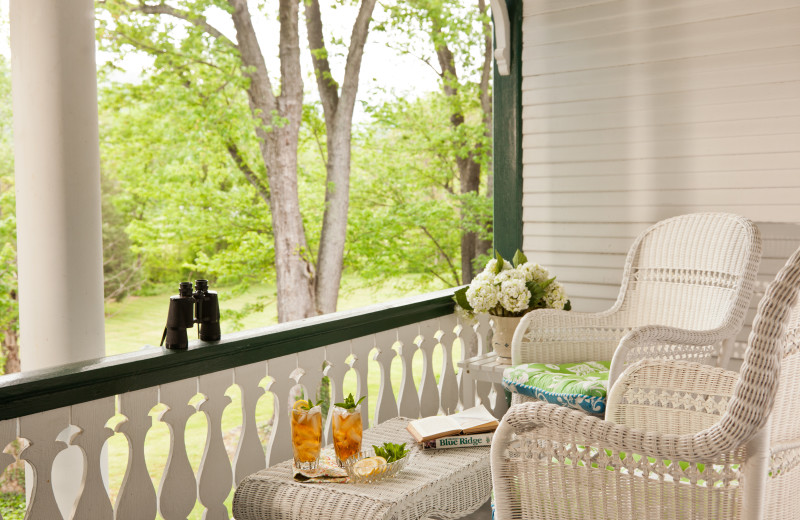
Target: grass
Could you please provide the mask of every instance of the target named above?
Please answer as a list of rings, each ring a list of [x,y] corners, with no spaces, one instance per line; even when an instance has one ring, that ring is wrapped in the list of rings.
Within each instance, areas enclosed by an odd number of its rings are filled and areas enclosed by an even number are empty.
[[[170,293],[156,296],[131,297],[119,303],[107,305],[106,334],[106,349],[108,355],[134,351],[146,345],[157,345],[160,340],[167,311]],[[220,289],[221,324],[223,333],[267,326],[277,322],[274,302],[266,306],[263,312],[249,316],[243,320],[241,327],[235,330],[231,323],[225,321],[225,312],[230,309],[237,310],[261,297],[270,298],[274,293],[274,287],[256,286],[242,295],[232,296]],[[355,308],[434,290],[440,288],[417,285],[417,290],[411,291],[389,287],[365,287],[355,278],[345,278],[339,305],[340,311]],[[165,408],[160,404],[151,411],[154,420],[145,443],[146,461],[155,488],[157,489],[166,463],[169,447],[169,432],[166,424],[157,420],[157,416]],[[128,448],[124,435],[116,434],[109,441],[109,470],[112,501],[119,491],[127,464]],[[241,419],[241,403],[239,387],[233,385],[226,393],[233,401],[226,407],[222,420],[222,427],[231,461],[235,451]],[[205,444],[207,428],[204,413],[195,413],[188,422],[185,437],[189,458],[196,475]],[[377,362],[371,361],[368,380],[370,399],[370,418],[374,417],[374,411],[380,384]],[[272,394],[267,393],[259,400],[256,411],[258,422],[265,426],[273,415]],[[402,373],[401,361],[397,356],[393,361],[391,375],[395,395],[399,392]],[[421,377],[423,356],[420,351],[414,356],[413,371],[418,383]],[[344,379],[345,393],[356,391],[356,374],[350,371]],[[434,350],[435,375],[438,381],[442,357],[441,348]],[[204,508],[198,503],[189,519],[200,519]],[[119,414],[108,423],[111,427],[125,418]],[[203,399],[199,393],[190,403],[197,404]],[[415,286],[413,277],[405,280],[407,286]],[[232,493],[227,502],[230,508]],[[288,438],[277,442],[290,442]]]

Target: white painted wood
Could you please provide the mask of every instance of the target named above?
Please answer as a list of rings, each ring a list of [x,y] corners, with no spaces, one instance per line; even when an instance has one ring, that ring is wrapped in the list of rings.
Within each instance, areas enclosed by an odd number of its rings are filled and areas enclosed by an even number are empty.
[[[13,455],[3,452],[3,450],[6,446],[17,438],[17,431],[18,423],[17,419],[9,419],[11,420],[0,421],[0,473],[4,472],[6,467],[15,461],[15,457]],[[4,519],[2,513],[0,513],[0,520]]]
[[[490,0],[495,37],[495,49],[494,53],[499,75],[506,76],[510,74],[511,34],[508,11],[506,3],[502,0]]]
[[[288,403],[290,390],[297,382],[291,378],[291,374],[297,367],[297,355],[290,355],[268,360],[267,365],[268,375],[273,379],[267,386],[267,390],[273,394],[273,408],[274,412],[272,431],[266,451],[267,465],[270,466],[289,459],[292,457],[290,424]]]
[[[346,361],[350,354],[350,340],[325,347],[325,359],[329,363],[324,373],[329,378],[331,387],[330,402],[332,403],[342,402],[345,397],[343,390],[343,381],[345,376],[351,367]],[[332,440],[332,413],[327,414],[324,432],[324,443],[329,444]],[[357,402],[360,396],[354,394],[354,398]],[[366,412],[362,415],[369,415]],[[362,411],[367,409],[362,407]]]
[[[355,371],[357,379],[357,393],[361,396],[367,396],[362,403],[362,425],[364,429],[369,428],[370,421],[369,412],[369,403],[371,399],[368,393],[368,378],[370,355],[375,346],[375,337],[371,335],[353,340],[350,345],[353,358],[351,364],[352,369]]]
[[[256,408],[258,401],[265,391],[259,384],[262,379],[266,377],[267,372],[265,361],[234,368],[234,382],[241,390],[242,428],[234,459],[234,484],[238,485],[244,477],[266,467],[265,453],[258,434]]]
[[[195,407],[187,404],[197,393],[197,377],[161,385],[159,389],[160,401],[168,408],[159,415],[159,420],[167,424],[170,434],[170,444],[168,457],[158,490],[158,511],[165,520],[185,520],[195,506],[197,498],[197,488],[195,476],[188,458],[185,440],[186,424],[190,417],[196,413]]]
[[[84,471],[81,488],[76,502],[72,511],[71,518],[78,520],[86,518],[101,520],[113,520],[112,504],[102,477],[101,466],[104,463],[101,456],[105,442],[115,433],[105,425],[115,414],[115,398],[111,396],[97,400],[71,406],[71,423],[81,429],[70,438],[70,444],[80,447],[84,456]]]
[[[436,320],[439,330],[437,336],[443,352],[441,373],[439,383],[440,405],[441,410],[447,413],[453,413],[458,409],[459,399],[459,393],[458,386],[452,354],[452,349],[453,343],[456,337],[454,330],[457,324],[456,315],[448,315],[440,318]]]
[[[374,424],[379,424],[393,417],[398,416],[398,411],[396,399],[393,390],[391,378],[391,368],[392,360],[397,354],[393,347],[394,344],[397,339],[397,330],[390,330],[375,334],[375,342],[376,352],[372,359],[378,363],[381,376],[379,390],[376,407]]]
[[[723,2],[695,0],[620,2],[585,0],[525,0],[523,27],[523,248],[530,259],[550,268],[565,286],[575,310],[592,312],[608,308],[616,298],[625,253],[636,234],[652,223],[684,212],[715,211],[738,213],[759,222],[800,222],[800,151],[800,4],[792,0],[727,0]]]
[[[198,390],[205,398],[198,406],[198,410],[204,413],[207,419],[208,429],[205,446],[198,471],[198,499],[205,508],[202,518],[210,520],[229,520],[228,511],[224,503],[230,492],[233,484],[233,478],[230,461],[225,448],[221,423],[223,411],[231,401],[230,397],[224,395],[226,391],[233,383],[233,370],[226,370],[204,375],[198,377]]]
[[[297,356],[299,367],[303,370],[297,382],[304,387],[310,400],[318,401],[320,394],[320,388],[324,374],[325,350],[324,346],[298,353]]]
[[[420,416],[421,403],[422,399],[418,393],[414,379],[413,366],[413,359],[418,347],[416,341],[421,332],[419,324],[413,324],[402,327],[397,331],[397,335],[399,343],[398,353],[402,364],[402,377],[400,387],[398,405],[399,415],[403,417],[416,418]]]
[[[149,415],[150,411],[158,402],[158,387],[152,387],[118,395],[119,412],[127,418],[116,425],[115,431],[121,433],[126,437],[129,447],[127,469],[115,503],[115,520],[147,520],[156,518],[157,504],[156,494],[149,475],[145,458],[144,444],[147,433],[152,425],[152,419]]]
[[[435,336],[439,326],[433,321],[430,320],[419,324],[420,337],[418,346],[423,356],[423,367],[421,376],[419,396],[420,408],[420,416],[425,417],[439,414],[440,406],[440,398],[433,363],[433,352],[438,342]]]
[[[20,459],[28,462],[33,469],[34,477],[33,482],[27,485],[33,485],[26,517],[32,519],[47,519],[59,520],[63,518],[55,498],[51,475],[54,460],[57,454],[68,447],[66,443],[56,440],[59,433],[69,426],[70,418],[70,408],[61,408],[22,417],[19,420],[19,436],[28,440],[30,444],[20,452]]]

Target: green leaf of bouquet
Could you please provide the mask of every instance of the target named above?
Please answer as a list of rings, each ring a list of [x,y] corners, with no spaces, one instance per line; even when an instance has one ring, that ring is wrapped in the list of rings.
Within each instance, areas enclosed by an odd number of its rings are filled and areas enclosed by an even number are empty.
[[[556,277],[552,277],[552,278],[541,283],[540,285],[543,290],[547,288],[554,280],[555,282]]]
[[[518,267],[528,261],[525,255],[521,252],[518,248],[512,260],[514,267]]]
[[[473,309],[469,303],[466,294],[468,287],[464,287],[454,292],[453,300],[462,308],[469,311],[473,311]]]
[[[571,301],[569,300],[567,300],[564,306],[563,310],[567,311],[571,311]]]
[[[496,256],[497,262],[494,270],[494,274],[497,275],[501,272],[502,272],[504,265],[505,261],[499,251],[496,250]]]

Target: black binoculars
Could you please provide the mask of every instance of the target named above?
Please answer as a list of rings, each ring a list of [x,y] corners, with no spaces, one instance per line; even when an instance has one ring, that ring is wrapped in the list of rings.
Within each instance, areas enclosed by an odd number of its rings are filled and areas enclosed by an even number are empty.
[[[188,282],[181,282],[178,295],[170,297],[170,303],[166,325],[161,341],[161,345],[165,345],[167,349],[188,349],[187,329],[193,327],[194,323],[198,323],[198,338],[203,341],[220,341],[220,316],[217,292],[208,290],[208,280],[196,280],[195,293],[192,292],[192,284]]]

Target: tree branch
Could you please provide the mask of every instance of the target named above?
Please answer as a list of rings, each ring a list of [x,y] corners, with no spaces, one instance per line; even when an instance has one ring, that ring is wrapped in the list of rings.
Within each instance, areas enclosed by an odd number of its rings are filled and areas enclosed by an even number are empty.
[[[210,24],[204,16],[200,15],[193,15],[188,12],[180,10],[165,4],[151,5],[143,3],[139,5],[129,4],[132,11],[138,11],[147,14],[165,14],[188,22],[196,26],[214,38],[236,49],[237,45],[229,39],[220,31]]]
[[[429,237],[445,259],[450,267],[451,272],[456,280],[456,285],[460,285],[460,281],[458,273],[453,263],[443,247],[439,243],[428,230],[424,225],[420,225],[420,227],[425,234]]]
[[[251,169],[244,159],[237,145],[232,141],[227,141],[226,147],[230,155],[237,167],[245,177],[256,190],[261,199],[270,207],[270,194],[268,186],[265,186],[258,177],[256,173]]]
[[[248,89],[248,94],[252,111],[259,116],[265,128],[270,126],[273,113],[277,110],[277,103],[268,74],[266,66],[252,23],[246,0],[228,0],[234,10],[232,16],[237,33],[238,48],[242,60],[243,74],[251,80]]]
[[[310,0],[306,2],[305,14],[309,47],[311,52],[312,62],[326,121],[329,125],[333,122],[338,106],[339,100],[338,85],[332,75],[324,41],[320,8],[318,0]],[[332,129],[328,128],[329,134]]]
[[[360,70],[364,48],[369,31],[369,27],[376,0],[361,0],[359,11],[352,30],[341,93],[341,104],[346,108],[346,112],[336,116],[347,121],[351,120],[359,83]]]

